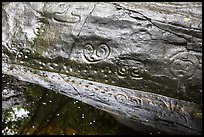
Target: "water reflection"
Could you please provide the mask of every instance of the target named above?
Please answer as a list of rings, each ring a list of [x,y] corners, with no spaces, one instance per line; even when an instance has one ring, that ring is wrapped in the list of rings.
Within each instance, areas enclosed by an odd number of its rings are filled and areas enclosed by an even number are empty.
[[[50,90],[44,88],[37,85],[20,81],[10,76],[2,75],[2,91],[8,91],[6,93],[2,92],[2,101],[3,105],[2,116],[2,134],[5,135],[69,135],[92,135],[105,134],[109,135],[124,134],[149,134],[147,133],[140,133],[133,130],[132,129],[120,124],[113,118],[111,114],[105,112],[86,104],[76,100],[67,97]]]

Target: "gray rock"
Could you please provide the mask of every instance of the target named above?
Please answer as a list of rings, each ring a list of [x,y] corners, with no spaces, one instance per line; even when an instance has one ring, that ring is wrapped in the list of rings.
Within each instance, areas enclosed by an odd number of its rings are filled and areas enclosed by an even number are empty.
[[[26,2],[24,3],[9,3],[3,4],[2,15],[2,67],[3,73],[12,75],[24,81],[28,81],[59,92],[66,95],[80,100],[111,113],[129,118],[136,122],[163,130],[172,134],[201,134],[202,123],[199,118],[193,116],[198,113],[202,113],[199,107],[202,101],[202,19],[202,4],[198,2],[188,3],[175,3],[171,2],[157,3],[152,2],[150,3],[105,3],[101,2],[93,3],[44,3],[40,2],[32,3]]]

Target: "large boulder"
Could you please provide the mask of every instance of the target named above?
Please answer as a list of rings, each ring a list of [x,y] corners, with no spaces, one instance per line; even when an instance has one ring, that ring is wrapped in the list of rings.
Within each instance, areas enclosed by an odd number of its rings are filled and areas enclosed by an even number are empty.
[[[3,73],[15,76],[21,80],[28,81],[59,92],[70,97],[77,99],[104,110],[117,115],[132,119],[134,122],[153,127],[174,134],[201,134],[202,123],[198,114],[202,113],[200,106],[202,101],[202,4],[197,2],[187,3],[135,3],[105,3],[101,2],[83,3],[48,3],[38,2],[34,3],[24,2],[22,3],[3,3],[2,12],[2,67]]]

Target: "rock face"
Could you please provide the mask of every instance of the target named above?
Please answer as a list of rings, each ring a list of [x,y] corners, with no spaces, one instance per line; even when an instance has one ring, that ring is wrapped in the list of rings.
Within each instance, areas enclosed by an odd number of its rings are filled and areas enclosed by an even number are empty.
[[[39,3],[3,3],[2,16],[2,53],[3,73],[12,75],[22,80],[42,85],[44,87],[57,91],[70,97],[78,99],[96,107],[114,114],[127,117],[138,123],[157,128],[173,134],[201,134],[202,125],[201,121],[202,113],[200,107],[202,100],[202,4],[197,2],[189,3],[98,3]],[[201,114],[201,117],[197,117],[197,113]]]

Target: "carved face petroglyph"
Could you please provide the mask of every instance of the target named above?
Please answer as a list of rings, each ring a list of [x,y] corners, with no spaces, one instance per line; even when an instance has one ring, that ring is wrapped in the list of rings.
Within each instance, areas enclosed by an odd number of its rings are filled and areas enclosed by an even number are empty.
[[[172,61],[170,65],[170,72],[175,76],[178,78],[184,79],[182,78],[188,78],[194,75],[195,70],[196,72],[196,67],[199,63],[198,60],[195,55],[191,54],[187,52],[182,52],[177,54],[172,57]]]

